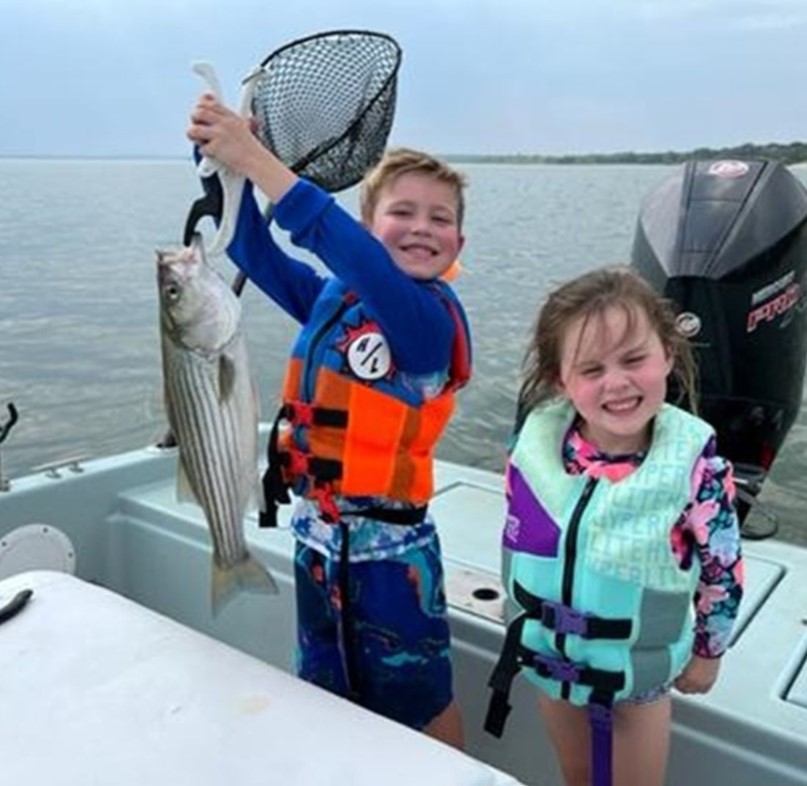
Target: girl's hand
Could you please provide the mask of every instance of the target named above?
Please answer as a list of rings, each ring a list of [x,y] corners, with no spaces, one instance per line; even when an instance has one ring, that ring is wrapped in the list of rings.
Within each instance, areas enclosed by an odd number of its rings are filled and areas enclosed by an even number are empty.
[[[705,658],[694,654],[684,670],[674,682],[674,687],[683,694],[707,693],[712,687],[717,678],[720,666],[720,658]]]

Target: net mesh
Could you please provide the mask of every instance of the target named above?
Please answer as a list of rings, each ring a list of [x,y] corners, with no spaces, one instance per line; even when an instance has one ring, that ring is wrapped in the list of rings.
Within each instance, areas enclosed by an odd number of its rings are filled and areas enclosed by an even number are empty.
[[[293,42],[275,51],[264,61],[254,87],[252,111],[259,121],[258,134],[266,146],[292,170],[330,192],[340,191],[357,183],[382,155],[391,126],[395,108],[397,76],[402,52],[395,41],[387,35],[365,31],[336,31],[316,35]]]

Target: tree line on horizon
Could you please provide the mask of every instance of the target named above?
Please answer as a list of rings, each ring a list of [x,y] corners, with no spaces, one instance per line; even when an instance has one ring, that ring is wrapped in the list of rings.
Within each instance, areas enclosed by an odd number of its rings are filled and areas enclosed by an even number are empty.
[[[631,151],[612,153],[571,154],[557,156],[534,154],[467,154],[447,155],[443,157],[449,161],[479,163],[569,164],[604,164],[619,163],[642,164],[677,164],[692,160],[747,159],[761,159],[776,160],[788,166],[807,161],[807,142],[793,142],[786,144],[777,143],[759,144],[746,143],[738,146],[718,148],[700,148],[686,152],[670,151],[652,153]]]

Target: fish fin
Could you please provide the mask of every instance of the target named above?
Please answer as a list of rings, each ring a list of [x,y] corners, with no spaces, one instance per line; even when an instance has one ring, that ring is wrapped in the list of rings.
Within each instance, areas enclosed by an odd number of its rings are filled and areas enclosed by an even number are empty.
[[[214,616],[218,615],[221,610],[241,591],[265,594],[278,594],[280,589],[269,571],[259,562],[249,554],[244,560],[228,568],[221,567],[213,558],[211,565],[211,604]]]
[[[193,490],[181,454],[180,454],[177,467],[176,488],[176,498],[181,502],[191,502],[198,504],[197,498]]]
[[[227,402],[235,389],[236,373],[236,365],[230,357],[225,353],[221,353],[219,360],[219,398],[221,402]]]

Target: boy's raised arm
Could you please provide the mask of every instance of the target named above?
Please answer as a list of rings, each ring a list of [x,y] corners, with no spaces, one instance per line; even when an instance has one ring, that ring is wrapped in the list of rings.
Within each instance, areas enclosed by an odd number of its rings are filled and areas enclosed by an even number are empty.
[[[415,374],[427,374],[445,369],[449,364],[454,333],[454,324],[450,313],[428,284],[413,280],[396,266],[382,243],[336,202],[334,198],[302,179],[276,208],[275,218],[280,226],[290,231],[293,243],[316,254],[346,286],[357,294],[382,329],[402,370]]]

